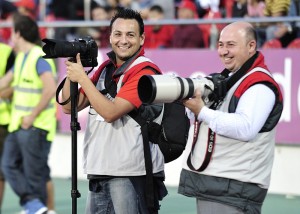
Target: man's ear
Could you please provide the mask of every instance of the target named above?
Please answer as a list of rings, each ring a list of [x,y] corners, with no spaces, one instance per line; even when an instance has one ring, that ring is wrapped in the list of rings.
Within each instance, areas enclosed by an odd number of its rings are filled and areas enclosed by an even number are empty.
[[[257,47],[257,44],[255,40],[251,40],[248,45],[249,45],[250,52],[255,52]]]
[[[140,45],[142,46],[144,44],[145,38],[145,33],[144,33],[140,36],[141,38]]]

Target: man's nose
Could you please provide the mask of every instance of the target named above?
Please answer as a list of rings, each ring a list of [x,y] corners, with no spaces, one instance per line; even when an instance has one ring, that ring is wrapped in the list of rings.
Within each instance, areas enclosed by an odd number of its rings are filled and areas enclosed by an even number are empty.
[[[126,35],[122,35],[120,39],[120,40],[122,43],[126,43],[128,40],[127,41],[127,36]]]
[[[225,55],[229,53],[228,49],[225,47],[221,47],[223,48],[219,48],[219,52],[221,55]]]

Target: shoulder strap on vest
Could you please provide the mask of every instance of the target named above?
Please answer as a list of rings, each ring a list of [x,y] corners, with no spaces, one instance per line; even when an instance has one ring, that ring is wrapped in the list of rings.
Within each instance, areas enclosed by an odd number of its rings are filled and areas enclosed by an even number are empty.
[[[256,84],[263,84],[270,88],[273,91],[275,95],[275,102],[274,106],[267,119],[264,125],[260,131],[260,133],[269,131],[273,129],[279,120],[282,112],[283,106],[283,98],[279,87],[269,71],[265,69],[260,67],[256,67],[246,74],[246,75],[243,79],[243,80],[237,87],[234,92],[229,104],[228,108],[228,112],[230,113],[235,112],[239,99],[246,90],[250,87]]]
[[[141,126],[141,130],[143,141],[144,157],[145,161],[146,177],[146,201],[148,209],[154,212],[155,212],[155,203],[154,198],[155,198],[154,194],[155,194],[154,190],[153,169],[151,153],[149,142],[148,128],[148,124],[146,119],[142,117],[141,112],[146,107],[142,105],[138,110],[134,110],[127,114],[132,118]],[[134,67],[137,66],[142,65],[145,63],[149,62],[154,65],[151,60],[143,56],[142,56],[140,57],[139,57],[127,68],[125,72],[121,75],[117,85],[117,91],[119,91],[122,86],[127,80],[129,78],[124,78],[126,74],[127,75],[129,76],[129,71],[133,73],[135,72],[135,71]],[[149,65],[145,66],[147,68],[153,70],[155,74],[160,74],[160,71],[153,67]],[[139,69],[136,70],[140,70],[140,67]]]
[[[128,72],[129,70],[135,66],[136,66],[142,63],[149,62],[153,64],[154,65],[152,61],[148,58],[143,56],[141,56],[137,58],[123,73],[120,77],[117,85],[117,92],[119,91],[122,86],[125,82],[123,82],[123,80],[125,76],[125,74],[128,74],[129,76]],[[153,67],[148,66],[146,67],[152,70],[156,73],[160,73],[157,70],[152,68]],[[133,70],[132,71],[133,73]]]

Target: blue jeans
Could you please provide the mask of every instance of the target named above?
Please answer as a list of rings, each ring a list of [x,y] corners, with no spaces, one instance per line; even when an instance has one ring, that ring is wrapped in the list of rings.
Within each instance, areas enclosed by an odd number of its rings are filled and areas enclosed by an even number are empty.
[[[90,180],[89,184],[90,190],[87,199],[86,214],[147,214],[148,212],[145,201],[145,198],[138,189],[136,190],[129,178],[110,178],[112,179],[100,180]]]
[[[20,204],[23,205],[28,201],[36,198],[41,200],[45,204],[47,196],[46,193],[46,183],[49,178],[50,171],[47,164],[51,143],[52,142],[46,141],[47,131],[32,127],[28,129],[20,129],[14,132],[9,133],[5,141],[2,162],[2,169],[6,179],[14,191],[20,198]]]

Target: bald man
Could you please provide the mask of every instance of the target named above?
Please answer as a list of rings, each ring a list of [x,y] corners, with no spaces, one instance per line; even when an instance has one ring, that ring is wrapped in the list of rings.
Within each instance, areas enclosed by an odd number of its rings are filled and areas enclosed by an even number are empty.
[[[261,213],[261,208],[269,187],[271,171],[274,157],[275,137],[275,128],[280,118],[284,106],[280,89],[264,61],[264,56],[257,49],[256,32],[252,25],[246,22],[236,22],[228,25],[221,31],[218,43],[218,54],[225,68],[220,74],[225,77],[226,88],[224,92],[226,95],[216,100],[212,106],[206,106],[202,100],[200,91],[196,90],[194,97],[183,101],[188,110],[192,123],[188,143],[184,155],[183,167],[180,178],[179,193],[187,196],[196,198],[198,214],[237,214],[241,213],[252,214]]]

